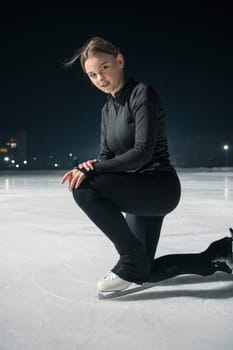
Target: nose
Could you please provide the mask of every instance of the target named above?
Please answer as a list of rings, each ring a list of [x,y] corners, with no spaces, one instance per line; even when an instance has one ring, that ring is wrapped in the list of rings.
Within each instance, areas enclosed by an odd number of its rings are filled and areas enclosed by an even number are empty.
[[[104,81],[104,78],[102,74],[100,72],[98,75],[97,73],[97,78],[98,82]]]

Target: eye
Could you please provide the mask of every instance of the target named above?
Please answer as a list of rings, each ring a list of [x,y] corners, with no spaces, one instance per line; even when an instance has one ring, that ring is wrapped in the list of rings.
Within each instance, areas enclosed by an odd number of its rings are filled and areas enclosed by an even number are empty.
[[[96,74],[93,73],[89,74],[90,79],[91,78],[94,78],[96,76],[94,75]]]
[[[108,68],[108,65],[104,65],[101,70],[104,70]]]

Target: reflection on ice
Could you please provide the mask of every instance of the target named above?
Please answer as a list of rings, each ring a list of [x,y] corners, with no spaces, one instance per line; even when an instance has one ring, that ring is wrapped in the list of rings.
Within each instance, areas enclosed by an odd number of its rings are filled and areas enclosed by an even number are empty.
[[[9,178],[6,178],[5,181],[5,189],[8,190],[9,188]]]
[[[228,177],[225,177],[224,180],[224,193],[225,199],[229,199],[229,181]]]

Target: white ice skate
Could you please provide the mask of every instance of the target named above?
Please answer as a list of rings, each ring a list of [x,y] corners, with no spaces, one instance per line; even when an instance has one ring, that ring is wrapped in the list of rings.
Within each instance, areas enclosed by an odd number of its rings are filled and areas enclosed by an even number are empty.
[[[110,292],[123,290],[129,287],[132,283],[121,278],[117,275],[111,271],[101,279],[98,281],[97,286],[98,291],[103,292]]]
[[[229,228],[229,230],[231,234],[231,250],[228,258],[227,265],[231,268],[232,272],[233,275],[233,229],[231,228]]]
[[[233,275],[233,229],[231,228],[229,228],[231,235],[231,237],[226,237],[222,239],[222,241],[225,240],[226,245],[227,243],[227,248],[228,250],[227,255],[219,256],[214,260],[213,261],[214,264],[216,264],[216,266],[220,263],[224,263],[228,268],[231,272]]]

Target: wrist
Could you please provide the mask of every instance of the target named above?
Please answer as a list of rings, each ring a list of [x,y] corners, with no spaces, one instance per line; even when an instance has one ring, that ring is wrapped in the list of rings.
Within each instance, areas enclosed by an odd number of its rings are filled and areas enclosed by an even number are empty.
[[[81,169],[77,166],[73,168],[76,169],[80,171],[85,174],[86,177],[89,178],[90,178],[96,174],[96,170],[94,164],[92,164],[92,165],[94,169],[86,170],[88,169],[82,168]]]

